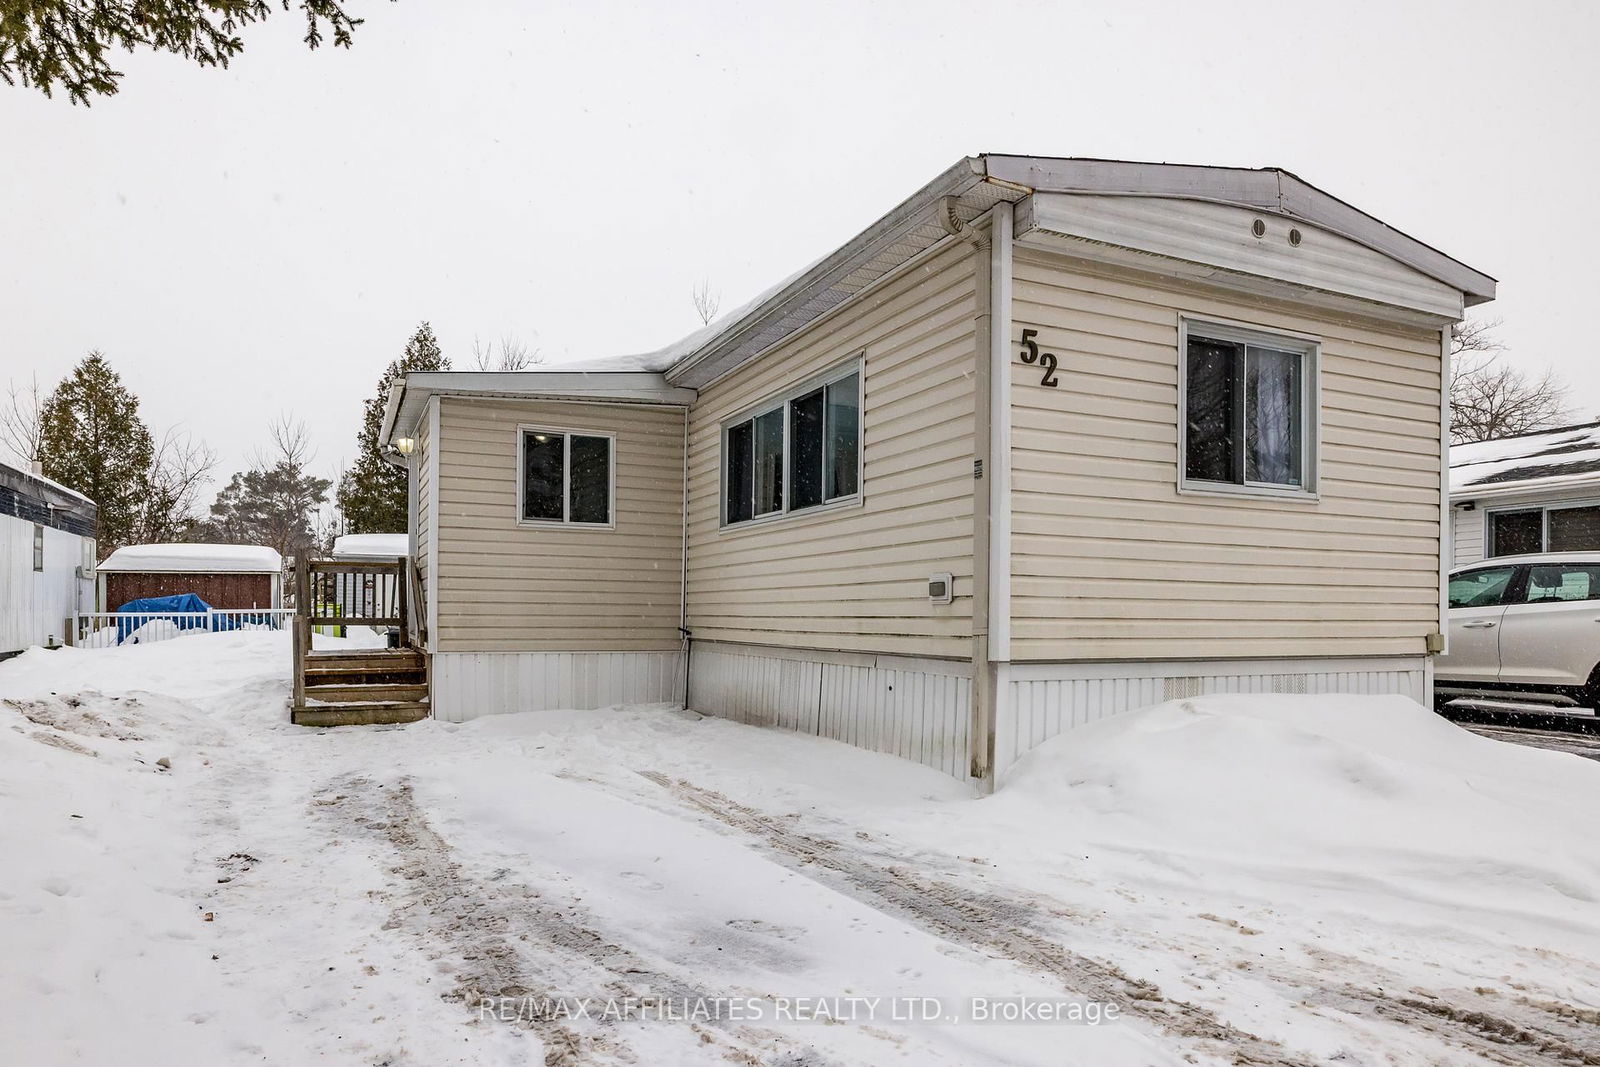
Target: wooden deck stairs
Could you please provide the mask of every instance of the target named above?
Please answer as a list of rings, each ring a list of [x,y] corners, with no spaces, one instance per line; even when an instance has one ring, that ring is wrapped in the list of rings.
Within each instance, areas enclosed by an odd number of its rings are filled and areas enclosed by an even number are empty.
[[[292,708],[291,718],[296,725],[317,726],[369,725],[415,722],[430,716],[428,666],[425,654],[417,649],[367,649],[350,651],[310,651],[304,660],[302,696]]]
[[[329,726],[397,724],[416,722],[430,716],[430,676],[425,634],[417,623],[421,618],[421,585],[412,560],[402,559],[394,563],[324,560],[302,555],[296,558],[296,615],[294,619],[294,686],[290,709],[291,721],[299,726]],[[313,649],[313,633],[317,628],[379,632],[392,627],[399,633],[399,647]]]

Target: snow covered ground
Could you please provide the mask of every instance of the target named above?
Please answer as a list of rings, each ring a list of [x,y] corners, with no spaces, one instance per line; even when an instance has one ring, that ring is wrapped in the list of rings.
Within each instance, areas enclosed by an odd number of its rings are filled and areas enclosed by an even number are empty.
[[[1207,698],[1154,707],[1063,735],[1031,754],[988,800],[929,769],[825,741],[657,708],[526,714],[455,724],[319,731],[287,725],[288,647],[282,633],[223,633],[118,649],[33,651],[0,666],[0,1052],[7,1064],[666,1064],[1509,1064],[1600,1063],[1600,764],[1476,737],[1399,698]],[[1071,1021],[992,1022],[978,1016],[1021,1006],[1073,1016]]]

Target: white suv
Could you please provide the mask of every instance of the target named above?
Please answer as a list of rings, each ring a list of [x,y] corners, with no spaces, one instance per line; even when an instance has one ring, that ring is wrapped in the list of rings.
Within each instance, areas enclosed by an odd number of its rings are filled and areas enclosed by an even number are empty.
[[[1600,552],[1526,555],[1491,558],[1452,572],[1449,583],[1449,652],[1435,661],[1435,693],[1439,703],[1460,697],[1539,701],[1546,704],[1600,706]]]

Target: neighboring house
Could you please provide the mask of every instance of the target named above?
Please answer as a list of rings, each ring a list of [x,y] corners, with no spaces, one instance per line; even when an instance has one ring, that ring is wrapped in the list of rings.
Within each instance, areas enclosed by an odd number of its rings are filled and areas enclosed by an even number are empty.
[[[827,257],[721,320],[658,353],[529,372],[413,372],[392,392],[382,436],[412,471],[412,550],[424,580],[435,715],[455,721],[498,711],[680,700],[702,712],[830,736],[984,781],[1066,727],[1160,700],[1214,691],[1397,692],[1428,700],[1430,653],[1442,645],[1448,327],[1494,293],[1495,281],[1284,172],[991,155],[964,159]]]
[[[1526,553],[1600,550],[1600,421],[1455,446],[1450,451],[1454,562],[1459,567],[1488,557]]]
[[[38,474],[0,464],[0,659],[35,645],[48,646],[66,644],[73,627],[69,620],[87,606],[92,595],[97,507],[90,499]]]
[[[270,547],[247,545],[170,543],[122,546],[99,564],[99,611],[114,611],[133,600],[193,593],[215,609],[279,608],[282,604],[282,561],[279,553]]]

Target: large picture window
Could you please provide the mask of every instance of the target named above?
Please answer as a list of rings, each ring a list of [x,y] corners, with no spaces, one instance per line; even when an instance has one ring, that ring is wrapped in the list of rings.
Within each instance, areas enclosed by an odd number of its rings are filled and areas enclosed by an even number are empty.
[[[519,431],[520,443],[519,490],[519,518],[522,522],[585,525],[611,525],[613,510],[613,437],[604,435],[525,427]]]
[[[1181,403],[1182,483],[1187,488],[1311,492],[1314,481],[1314,384],[1316,347],[1310,342],[1197,322],[1185,323]]]
[[[780,514],[797,512],[858,496],[860,469],[860,369],[854,364],[777,401],[723,428],[723,521],[729,525]]]
[[[1488,556],[1500,556],[1546,552],[1600,551],[1600,504],[1569,505],[1512,509],[1489,512],[1487,525]]]

